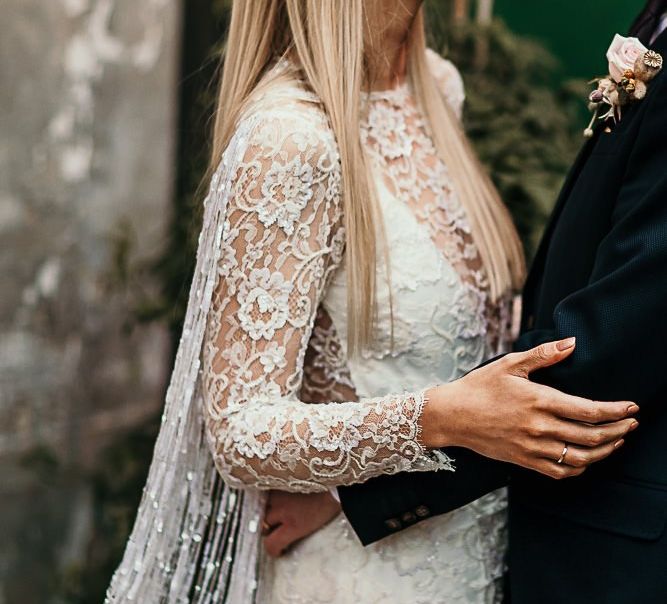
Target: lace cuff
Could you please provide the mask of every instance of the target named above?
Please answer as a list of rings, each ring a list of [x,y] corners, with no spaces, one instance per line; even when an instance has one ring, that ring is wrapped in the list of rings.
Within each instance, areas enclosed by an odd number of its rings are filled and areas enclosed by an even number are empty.
[[[424,403],[423,393],[360,400],[355,402],[310,405],[296,401],[281,401],[257,400],[229,413],[209,427],[215,462],[220,472],[232,486],[307,492],[326,490],[331,487],[363,482],[377,475],[411,471],[453,470],[451,460],[440,451],[427,451],[419,441],[419,423]]]
[[[417,394],[416,398],[419,402],[419,409],[417,415],[417,422],[418,430],[416,438],[418,446],[421,448],[422,452],[414,461],[412,465],[412,471],[437,471],[442,470],[455,471],[454,461],[445,453],[438,449],[429,449],[424,446],[421,436],[422,431],[420,420],[425,406],[430,402],[426,394],[431,387],[426,387]]]

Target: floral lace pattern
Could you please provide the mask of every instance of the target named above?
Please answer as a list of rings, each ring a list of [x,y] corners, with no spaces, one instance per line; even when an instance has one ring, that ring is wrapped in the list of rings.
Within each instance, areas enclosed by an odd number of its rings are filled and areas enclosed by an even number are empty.
[[[347,358],[346,267],[340,197],[340,170],[334,137],[314,95],[294,86],[292,97],[282,91],[279,103],[259,103],[253,110],[262,112],[243,157],[238,157],[222,240],[222,252],[203,352],[203,402],[207,436],[217,469],[231,486],[309,492],[362,481],[386,473],[452,468],[449,458],[426,452],[420,444],[418,424],[424,402],[422,391],[430,385],[457,379],[507,343],[504,323],[493,318],[506,315],[505,304],[489,303],[486,278],[462,207],[408,86],[367,96],[368,114],[362,125],[361,139],[373,165],[385,229],[391,282],[385,282],[383,260],[379,260],[377,337],[371,348],[355,359]],[[434,602],[491,603],[498,597],[504,547],[504,495],[501,491],[449,515],[428,520],[369,548],[362,548],[343,516],[295,547],[287,557],[265,564],[262,573],[262,601],[274,603]],[[445,97],[459,115],[464,96],[460,76],[450,63],[429,52],[429,63]]]
[[[314,535],[277,560],[266,570],[270,594],[266,601],[272,604],[438,604],[496,604],[500,602],[506,537],[505,511],[506,499],[501,493],[493,493],[447,516],[429,519],[366,547],[361,547],[346,519],[341,515]]]
[[[219,283],[214,295],[204,352],[205,416],[209,441],[219,471],[232,486],[316,492],[337,485],[363,481],[379,474],[450,467],[444,455],[426,452],[419,443],[419,419],[424,402],[422,393],[398,393],[345,402],[332,399],[316,406],[297,399],[304,375],[304,359],[313,333],[312,351],[319,353],[319,365],[322,370],[326,344],[317,344],[325,335],[322,326],[313,327],[329,274],[340,264],[343,248],[340,190],[340,171],[335,143],[319,110],[309,106],[271,111],[251,135],[248,151],[235,168],[234,194],[231,198],[221,244],[225,250],[219,266]]]
[[[408,84],[389,91],[371,93],[369,117],[362,127],[362,140],[374,162],[378,174],[391,196],[398,199],[412,210],[414,216],[428,231],[429,235],[449,263],[455,267],[464,284],[467,295],[477,298],[481,305],[488,305],[488,281],[475,245],[465,211],[456,194],[446,167],[438,154],[423,115],[417,106]],[[449,101],[454,112],[460,117],[463,99],[460,77],[450,62],[442,61],[433,51],[428,51],[428,58],[432,71]],[[487,325],[480,322],[480,334],[487,331]]]

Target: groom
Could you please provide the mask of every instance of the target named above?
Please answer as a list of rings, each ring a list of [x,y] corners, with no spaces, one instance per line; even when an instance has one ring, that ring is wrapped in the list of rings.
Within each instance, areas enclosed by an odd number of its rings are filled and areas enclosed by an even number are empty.
[[[597,400],[636,400],[642,410],[641,426],[620,451],[573,480],[555,481],[531,472],[507,467],[463,450],[453,452],[457,472],[413,473],[381,477],[360,485],[338,489],[343,510],[363,544],[369,544],[424,519],[456,509],[509,481],[509,596],[514,604],[655,604],[667,602],[667,411],[664,400],[667,389],[667,81],[667,65],[650,84],[645,99],[623,109],[621,122],[611,126],[602,123],[584,146],[563,187],[525,287],[522,332],[515,349],[523,351],[545,342],[576,335],[577,349],[568,361],[534,374],[533,379],[569,393]],[[630,32],[667,59],[667,0],[650,0]],[[313,531],[318,518],[326,520],[323,508],[309,508],[293,523],[294,540]]]

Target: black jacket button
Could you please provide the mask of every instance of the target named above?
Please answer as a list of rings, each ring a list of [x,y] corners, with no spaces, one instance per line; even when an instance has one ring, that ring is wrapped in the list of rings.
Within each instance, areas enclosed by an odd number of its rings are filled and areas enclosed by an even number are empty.
[[[424,505],[419,505],[415,510],[415,514],[420,518],[425,518],[429,516],[430,515],[430,511],[428,507]]]
[[[392,518],[385,520],[385,526],[390,530],[394,531],[398,530],[402,528],[402,525],[400,520],[396,518]]]
[[[403,522],[407,524],[411,524],[415,522],[417,519],[415,513],[411,512],[405,512],[402,516],[401,518]]]

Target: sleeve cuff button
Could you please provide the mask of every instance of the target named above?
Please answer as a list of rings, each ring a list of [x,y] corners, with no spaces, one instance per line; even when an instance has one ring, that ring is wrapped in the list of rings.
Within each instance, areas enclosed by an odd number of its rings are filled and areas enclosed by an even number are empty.
[[[393,531],[398,530],[402,527],[401,522],[396,518],[391,518],[386,520],[385,521],[385,526],[389,529]]]
[[[429,516],[430,515],[430,511],[428,507],[424,505],[419,505],[415,510],[415,514],[420,518],[425,518]]]

